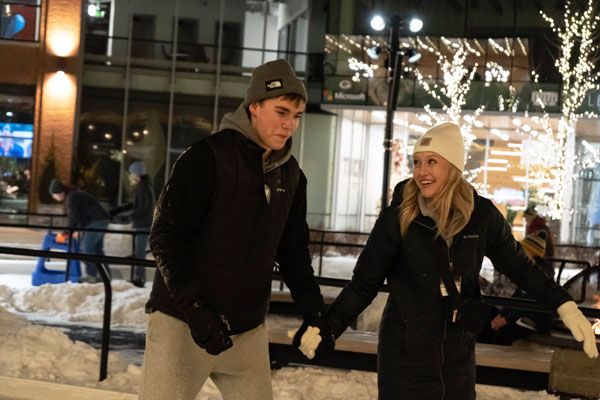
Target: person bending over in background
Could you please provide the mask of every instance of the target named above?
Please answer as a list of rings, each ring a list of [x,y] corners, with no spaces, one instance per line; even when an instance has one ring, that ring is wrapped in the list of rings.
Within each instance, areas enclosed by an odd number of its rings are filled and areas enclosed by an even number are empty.
[[[73,186],[64,186],[59,179],[54,178],[49,185],[49,194],[58,202],[65,202],[67,217],[67,227],[71,228],[75,228],[79,227],[106,230],[109,222],[109,216],[97,200],[90,194]],[[104,232],[83,232],[80,247],[80,252],[90,254],[104,255],[103,246]],[[86,275],[81,277],[78,281],[82,282],[95,283],[100,281],[95,263],[91,262],[85,262],[85,267]]]
[[[478,279],[484,255],[489,257],[496,269],[508,277],[544,305],[557,310],[578,341],[584,341],[584,350],[589,357],[597,357],[598,353],[591,325],[579,310],[569,294],[537,266],[531,263],[514,237],[506,220],[490,200],[480,196],[462,176],[465,161],[463,140],[459,126],[453,123],[443,123],[428,130],[415,144],[413,158],[413,177],[396,185],[391,205],[382,211],[356,264],[352,279],[329,308],[327,315],[335,336],[339,336],[371,302],[387,278],[390,294],[380,323],[378,356],[378,379],[379,399],[389,400],[397,398],[463,400],[475,399],[475,342],[477,331],[487,323],[487,307],[482,303]],[[315,346],[303,350],[315,351]]]

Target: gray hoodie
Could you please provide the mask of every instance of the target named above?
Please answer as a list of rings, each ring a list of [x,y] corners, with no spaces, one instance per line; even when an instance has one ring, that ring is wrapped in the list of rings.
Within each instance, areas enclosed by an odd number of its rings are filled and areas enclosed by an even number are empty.
[[[222,119],[220,126],[220,130],[231,129],[240,132],[255,143],[258,144],[259,140],[258,135],[251,123],[247,108],[242,103],[235,112],[225,114]],[[277,168],[287,162],[291,156],[292,140],[290,137],[282,149],[278,150],[273,150],[270,155],[266,160],[263,160],[263,171],[266,173]]]

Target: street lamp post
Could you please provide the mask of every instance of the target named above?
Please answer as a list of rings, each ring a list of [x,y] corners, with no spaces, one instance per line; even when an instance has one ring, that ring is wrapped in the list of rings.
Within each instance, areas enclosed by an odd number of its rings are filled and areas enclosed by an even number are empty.
[[[397,99],[399,80],[399,72],[402,67],[403,54],[399,50],[399,34],[401,18],[395,15],[390,18],[390,35],[389,42],[390,46],[388,56],[388,73],[387,77],[388,85],[388,95],[386,109],[386,116],[384,132],[384,139],[383,143],[384,151],[383,181],[381,211],[387,207],[388,200],[391,153],[393,138],[393,120],[394,114],[397,104]]]
[[[400,77],[404,55],[408,56],[407,62],[414,62],[420,59],[420,54],[413,48],[400,49],[399,36],[400,28],[405,20],[397,15],[392,15],[389,20],[390,32],[388,52],[388,72],[387,76],[388,90],[388,95],[386,107],[386,115],[383,146],[384,148],[384,163],[381,208],[382,211],[387,207],[388,199],[391,156],[391,152],[393,140],[393,124],[394,114],[397,104],[397,100]],[[371,21],[371,27],[375,30],[383,30],[385,26],[385,20],[379,15],[375,15]],[[418,32],[423,27],[423,21],[416,17],[411,19],[409,29],[414,33]],[[378,45],[377,47],[367,51],[368,57],[377,58],[381,49]]]

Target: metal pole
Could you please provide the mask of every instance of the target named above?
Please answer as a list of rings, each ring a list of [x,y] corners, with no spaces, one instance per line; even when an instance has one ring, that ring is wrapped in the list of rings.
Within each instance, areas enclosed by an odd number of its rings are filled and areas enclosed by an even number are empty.
[[[101,349],[99,381],[103,381],[107,375],[107,369],[109,349],[110,335],[111,306],[112,296],[112,290],[110,280],[110,276],[108,268],[104,263],[96,262],[96,267],[102,279],[105,291],[105,296],[103,320]]]
[[[131,5],[131,1],[128,2],[128,12],[129,21],[127,45],[126,63],[124,85],[124,97],[121,136],[121,152],[125,149],[126,143],[128,116],[128,109],[129,95],[131,76],[131,53],[132,47],[133,13]],[[119,176],[117,202],[120,205],[123,201],[123,182],[122,178],[125,170],[124,166],[125,158],[123,152],[122,155],[122,159],[119,166]]]
[[[488,129],[486,132],[485,157],[484,160],[484,168],[485,166],[483,179],[484,183],[484,195],[487,196],[488,194],[487,186],[488,178],[488,169],[490,142],[490,133]]]
[[[174,96],[176,87],[176,75],[178,44],[178,16],[179,0],[175,1],[173,32],[172,33],[172,39],[171,74],[169,96],[169,103],[167,127],[167,137],[165,161],[165,168],[164,183],[168,182],[170,173],[172,133],[173,129]]]
[[[390,167],[391,152],[393,136],[393,119],[397,101],[398,83],[400,75],[398,71],[401,69],[403,55],[399,50],[399,32],[401,20],[399,16],[392,16],[390,19],[390,37],[389,41],[390,45],[388,60],[389,65],[388,72],[388,95],[386,111],[386,117],[383,146],[384,150],[383,182],[382,189],[381,212],[387,207],[388,199]]]
[[[214,104],[213,113],[213,131],[215,132],[219,130],[218,121],[219,100],[220,94],[221,64],[222,52],[223,30],[223,26],[225,15],[225,0],[221,0],[220,5],[220,11],[219,28],[218,39],[217,56],[216,65],[215,88]]]
[[[269,9],[269,3],[270,2],[266,1],[263,4],[263,31],[262,44],[261,61],[261,65],[265,63],[265,57],[266,41],[267,33],[268,17],[270,12]]]

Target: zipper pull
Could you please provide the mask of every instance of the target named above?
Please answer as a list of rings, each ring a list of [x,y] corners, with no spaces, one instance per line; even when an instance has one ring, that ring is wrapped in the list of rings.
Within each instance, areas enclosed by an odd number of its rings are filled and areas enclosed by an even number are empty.
[[[457,318],[457,309],[454,309],[453,312],[452,322],[455,323]]]

